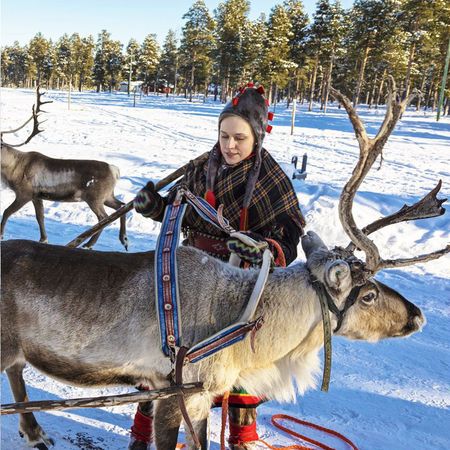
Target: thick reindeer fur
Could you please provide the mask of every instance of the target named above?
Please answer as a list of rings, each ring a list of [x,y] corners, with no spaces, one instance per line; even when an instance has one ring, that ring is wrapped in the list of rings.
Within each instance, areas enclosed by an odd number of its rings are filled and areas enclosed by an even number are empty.
[[[162,354],[154,301],[154,252],[129,254],[109,252],[91,252],[18,240],[2,242],[2,340],[1,369],[9,369],[28,362],[51,377],[76,385],[92,386],[145,384],[157,388],[169,385],[170,361]],[[320,303],[311,282],[311,272],[319,281],[331,280],[328,288],[340,308],[352,287],[350,271],[336,275],[336,255],[320,247],[316,252],[310,252],[307,264],[299,263],[284,269],[277,268],[270,274],[255,316],[264,318],[264,324],[256,334],[254,354],[248,338],[199,362],[185,367],[184,382],[200,380],[204,383],[205,392],[187,398],[188,412],[203,430],[213,397],[239,385],[255,394],[283,401],[294,401],[296,394],[314,386],[320,365],[318,352],[323,343]],[[237,320],[245,306],[257,277],[257,271],[239,269],[211,257],[195,248],[181,247],[177,252],[180,297],[182,314],[183,345],[191,346]],[[369,282],[363,288],[359,299],[350,309],[338,334],[352,338],[374,340],[392,336],[404,336],[418,330],[424,321],[421,311],[394,291],[378,282]],[[171,429],[176,431],[181,419],[174,398],[157,404],[155,421],[156,443],[160,449],[172,448],[174,437],[167,430],[168,425],[160,415],[172,415]],[[377,291],[378,299],[371,303],[361,300],[369,290]],[[29,431],[22,426],[22,431],[31,441]],[[21,380],[11,380],[12,387]]]

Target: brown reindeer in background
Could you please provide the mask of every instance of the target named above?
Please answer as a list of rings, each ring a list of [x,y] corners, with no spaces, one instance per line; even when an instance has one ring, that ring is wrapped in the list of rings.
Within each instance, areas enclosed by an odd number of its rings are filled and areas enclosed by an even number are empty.
[[[450,247],[419,257],[391,261],[382,259],[374,243],[366,235],[381,227],[407,220],[438,216],[444,212],[436,189],[417,203],[360,230],[355,224],[352,215],[352,203],[357,189],[391,131],[399,114],[407,105],[391,96],[385,121],[376,138],[368,139],[362,124],[347,99],[333,91],[349,112],[360,146],[361,154],[355,170],[342,192],[339,205],[341,222],[354,243],[347,248],[329,250],[316,234],[310,232],[301,239],[307,260],[285,268],[277,268],[270,274],[255,315],[264,318],[264,326],[256,333],[253,352],[250,339],[246,339],[207,358],[185,367],[185,382],[200,379],[204,384],[204,392],[187,397],[187,408],[205,450],[208,445],[207,423],[212,399],[237,385],[270,399],[289,400],[313,386],[320,367],[319,352],[323,344],[323,331],[321,307],[315,284],[320,282],[336,307],[329,317],[336,334],[352,339],[378,340],[389,337],[404,337],[420,330],[425,321],[422,311],[398,293],[372,277],[380,270],[435,259],[450,251]],[[7,241],[2,244],[2,341],[1,368],[7,372],[15,400],[19,402],[26,400],[26,391],[22,373],[24,365],[28,362],[51,377],[76,385],[89,386],[125,385],[134,386],[142,384],[157,388],[170,385],[171,362],[161,351],[157,313],[155,309],[154,252],[130,254],[110,252],[90,252],[28,241]],[[180,247],[177,252],[179,292],[181,310],[182,344],[189,347],[236,321],[244,310],[258,274],[257,270],[243,270],[216,259],[193,247]],[[156,446],[160,450],[175,449],[181,417],[176,398],[157,401],[155,417]],[[20,416],[20,430],[30,444],[44,450],[53,442],[42,430],[31,412]],[[365,263],[356,259],[351,252],[355,246],[367,254]],[[350,292],[357,285],[360,291],[352,303],[347,302]]]
[[[28,143],[34,136],[41,132],[38,119],[41,112],[41,106],[50,102],[42,102],[38,86],[36,109],[33,105],[33,115],[21,126],[13,130],[2,132],[1,151],[1,177],[3,184],[13,190],[16,196],[12,204],[5,209],[1,222],[0,234],[2,238],[8,218],[32,200],[40,232],[40,242],[46,243],[48,240],[44,223],[44,211],[43,200],[48,200],[62,202],[76,202],[85,201],[100,221],[107,216],[104,205],[117,210],[123,205],[114,195],[114,188],[120,176],[119,168],[101,161],[87,160],[54,159],[37,152],[22,152],[16,148]],[[13,145],[3,142],[3,134],[17,132],[28,124],[33,119],[33,131],[24,143]],[[129,243],[126,234],[126,216],[121,216],[119,238],[126,249]],[[99,238],[100,233],[96,233],[84,246],[90,249]]]

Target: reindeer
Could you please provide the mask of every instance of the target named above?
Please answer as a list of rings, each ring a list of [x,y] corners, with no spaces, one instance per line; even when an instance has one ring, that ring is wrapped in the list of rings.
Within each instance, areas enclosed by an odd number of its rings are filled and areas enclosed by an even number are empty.
[[[33,108],[32,116],[19,128],[1,133],[17,132],[33,119],[33,131],[24,143],[11,145],[1,141],[1,182],[14,191],[16,198],[5,210],[1,221],[0,237],[3,238],[5,226],[9,217],[29,202],[33,202],[36,218],[40,231],[40,242],[47,244],[48,240],[44,223],[44,213],[43,200],[48,200],[62,202],[86,202],[97,217],[99,221],[107,217],[104,205],[117,210],[123,205],[114,195],[114,188],[120,176],[119,168],[101,161],[91,160],[76,160],[51,158],[37,152],[23,152],[15,148],[26,144],[36,135],[41,132],[38,119],[42,105],[50,102],[42,102],[38,86],[37,91],[37,106]],[[121,216],[119,238],[126,250],[128,246],[128,240],[126,234],[126,216]],[[100,233],[96,233],[84,246],[90,249],[99,238]]]
[[[331,250],[311,231],[301,239],[307,260],[285,268],[276,268],[270,275],[255,314],[266,322],[256,334],[253,351],[249,338],[185,368],[185,381],[201,379],[204,384],[204,392],[187,397],[186,405],[204,449],[208,447],[207,422],[212,399],[237,385],[270,399],[286,401],[314,386],[320,365],[318,354],[323,342],[322,312],[315,284],[323,286],[336,308],[330,314],[334,334],[349,338],[373,341],[390,337],[405,337],[421,329],[426,321],[420,309],[389,287],[374,279],[374,275],[384,268],[404,266],[437,258],[450,251],[450,247],[421,256],[397,260],[382,260],[377,247],[365,235],[383,227],[406,220],[437,216],[443,213],[442,201],[436,198],[439,186],[417,203],[360,230],[355,225],[351,211],[353,197],[366,172],[360,168],[370,159],[374,160],[372,141],[365,141],[361,136],[363,127],[349,101],[334,91],[353,115],[352,121],[362,127],[356,131],[361,151],[360,159],[340,198],[341,221],[352,242],[346,249],[337,247]],[[16,402],[27,399],[22,371],[26,361],[53,378],[69,383],[84,386],[129,385],[144,384],[156,389],[170,385],[171,362],[161,352],[157,312],[155,308],[154,253],[86,252],[82,250],[18,240],[2,242],[2,340],[1,369],[6,370]],[[216,259],[195,248],[179,247],[177,257],[183,345],[192,345],[236,321],[244,309],[258,274],[258,270],[243,270]],[[175,398],[157,402],[155,414],[155,434],[157,449],[175,449],[181,417]],[[32,413],[20,414],[19,429],[30,445],[46,450],[53,441],[42,430]],[[407,104],[393,99],[389,102],[387,120]],[[385,141],[393,126],[382,126],[377,142]],[[352,255],[355,247],[366,253],[366,261],[362,262]],[[353,302],[348,302],[349,294],[356,285],[360,289]]]

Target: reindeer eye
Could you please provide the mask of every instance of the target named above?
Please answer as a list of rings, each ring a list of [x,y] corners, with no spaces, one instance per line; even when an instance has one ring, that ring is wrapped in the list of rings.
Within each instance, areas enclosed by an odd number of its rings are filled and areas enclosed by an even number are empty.
[[[365,303],[369,304],[373,302],[376,298],[376,294],[373,292],[371,292],[362,297],[362,301]]]

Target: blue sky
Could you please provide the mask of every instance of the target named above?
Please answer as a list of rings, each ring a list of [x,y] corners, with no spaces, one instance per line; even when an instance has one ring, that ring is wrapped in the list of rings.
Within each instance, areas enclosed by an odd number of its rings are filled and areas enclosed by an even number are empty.
[[[65,33],[71,34],[77,31],[81,36],[93,35],[95,39],[101,30],[105,29],[111,33],[113,38],[119,40],[126,45],[130,38],[135,38],[140,44],[146,35],[153,33],[157,34],[158,41],[162,43],[169,28],[175,29],[179,38],[184,21],[182,17],[195,0],[173,0],[169,1],[137,0],[133,1],[119,0],[74,0],[70,1],[60,0],[1,0],[1,45],[11,45],[16,39],[22,45],[27,44],[36,33],[40,32],[47,38],[56,40]],[[274,5],[282,2],[282,0],[252,0],[251,4],[250,19],[256,19],[262,11],[268,14]],[[305,11],[311,16],[315,9],[316,0],[304,0]],[[221,0],[206,0],[207,5],[211,12],[216,8]],[[354,0],[341,0],[341,4],[346,8],[350,7]]]

